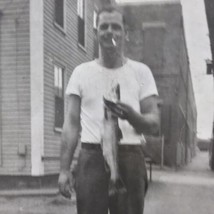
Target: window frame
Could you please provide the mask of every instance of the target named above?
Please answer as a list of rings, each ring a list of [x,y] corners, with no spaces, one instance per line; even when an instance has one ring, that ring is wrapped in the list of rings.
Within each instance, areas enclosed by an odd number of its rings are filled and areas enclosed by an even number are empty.
[[[81,0],[77,0],[77,42],[79,47],[85,51],[86,51],[86,32],[87,34],[86,29],[87,31],[86,24],[86,14],[87,16],[86,11],[87,11],[86,8],[86,0]],[[79,26],[79,20],[80,18],[82,22],[83,20],[84,27],[83,25],[84,36],[83,41],[84,39],[84,44],[81,44],[80,40],[79,31],[80,31]],[[81,1],[82,3],[82,7],[80,10],[79,7],[80,3],[79,2]],[[81,14],[78,12],[82,11],[82,13]]]
[[[65,113],[65,79],[65,67],[58,63],[54,62],[53,67],[53,71],[54,81],[53,85],[54,91],[54,131],[61,132],[62,130],[63,125],[64,121]],[[58,122],[57,119],[57,106],[56,102],[57,97],[59,99],[61,99],[62,105],[63,110],[61,111],[62,117],[62,121],[60,125],[62,126],[60,126],[56,125],[61,122]],[[58,81],[56,81],[56,77],[55,70],[56,68],[61,70],[61,77],[58,76]],[[58,91],[56,92],[57,85],[56,82],[58,82],[58,86],[61,85],[61,93],[60,91],[60,87],[58,87]],[[59,80],[61,80],[61,83],[59,83]]]
[[[98,13],[96,8],[95,10],[94,8],[93,15],[93,30],[96,30],[97,32],[97,23],[96,22]]]
[[[54,0],[54,22],[53,22],[55,27],[59,30],[64,34],[66,34],[67,24],[66,19],[66,15],[67,11],[66,6],[67,0],[63,0],[63,28],[58,22],[57,24],[56,17],[56,6],[55,1],[56,1],[58,0]]]
[[[96,6],[95,7],[93,13],[93,37],[94,41],[93,44],[94,42],[93,47],[93,58],[97,58],[99,54],[98,51],[99,53],[98,48],[97,33],[97,26],[96,19],[97,21],[98,10]]]

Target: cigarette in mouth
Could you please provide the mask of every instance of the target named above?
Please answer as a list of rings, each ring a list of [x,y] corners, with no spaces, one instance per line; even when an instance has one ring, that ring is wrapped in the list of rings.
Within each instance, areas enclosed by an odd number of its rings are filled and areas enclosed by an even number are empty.
[[[112,42],[115,47],[116,45],[116,40],[115,42],[114,38],[112,38]]]

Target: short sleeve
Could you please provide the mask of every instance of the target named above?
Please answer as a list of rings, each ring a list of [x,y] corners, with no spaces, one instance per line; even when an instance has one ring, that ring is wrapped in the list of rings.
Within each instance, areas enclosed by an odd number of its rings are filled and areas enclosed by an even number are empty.
[[[67,95],[75,94],[76,95],[81,96],[80,81],[80,73],[78,69],[77,68],[75,69],[74,70],[69,80],[65,93]]]
[[[139,71],[140,73],[140,93],[139,97],[141,101],[147,97],[154,95],[158,95],[157,87],[153,76],[151,71],[146,65],[144,68],[143,66],[143,70]]]

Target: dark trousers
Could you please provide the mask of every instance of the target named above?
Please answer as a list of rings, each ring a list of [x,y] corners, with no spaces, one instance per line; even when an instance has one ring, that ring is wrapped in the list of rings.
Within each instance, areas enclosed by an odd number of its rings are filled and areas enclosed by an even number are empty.
[[[108,189],[110,174],[106,171],[105,164],[101,148],[97,145],[95,146],[91,145],[81,149],[78,162],[76,174],[76,186],[77,204],[77,208],[78,214],[107,214],[109,209],[111,214],[143,214],[144,204],[144,199],[148,184],[147,180],[147,176],[143,153],[141,145],[120,145],[118,151],[118,158],[119,170],[121,178],[127,190],[126,193],[114,195],[113,197],[109,197],[108,193]]]

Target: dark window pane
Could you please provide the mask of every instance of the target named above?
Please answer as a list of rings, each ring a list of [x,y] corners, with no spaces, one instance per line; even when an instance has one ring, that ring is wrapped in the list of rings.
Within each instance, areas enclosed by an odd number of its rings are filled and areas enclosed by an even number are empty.
[[[64,99],[57,96],[55,96],[55,127],[60,128],[62,128],[64,120]]]
[[[85,32],[84,19],[83,19],[78,16],[78,40],[79,44],[82,44],[80,45],[85,46]]]
[[[59,24],[63,29],[64,25],[64,7],[63,9],[64,5],[64,0],[55,0],[55,20],[57,24]]]

